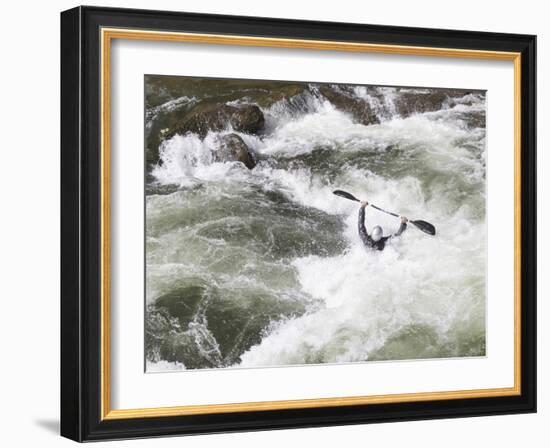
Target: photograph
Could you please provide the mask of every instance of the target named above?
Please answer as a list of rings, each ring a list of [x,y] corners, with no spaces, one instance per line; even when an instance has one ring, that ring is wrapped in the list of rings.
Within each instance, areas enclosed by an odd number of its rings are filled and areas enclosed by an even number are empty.
[[[145,298],[145,331],[145,369],[146,373],[198,369],[256,368],[352,363],[413,361],[486,356],[487,233],[486,200],[486,90],[465,89],[460,86],[430,87],[195,77],[146,74],[144,78],[144,148],[134,148],[144,152],[145,202]]]

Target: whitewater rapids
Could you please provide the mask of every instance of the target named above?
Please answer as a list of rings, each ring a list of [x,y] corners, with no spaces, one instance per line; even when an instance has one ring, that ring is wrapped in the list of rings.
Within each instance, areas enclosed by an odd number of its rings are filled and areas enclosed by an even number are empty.
[[[258,156],[258,165],[251,171],[238,162],[215,162],[220,134],[236,133],[231,129],[209,133],[202,139],[196,134],[177,135],[159,145],[160,162],[151,169],[146,189],[146,350],[148,371],[179,369],[252,367],[474,356],[485,355],[486,243],[485,128],[466,123],[465,117],[485,111],[485,94],[468,93],[438,110],[402,117],[390,107],[402,90],[381,87],[374,98],[364,86],[355,88],[354,95],[378,111],[380,124],[362,125],[316,92],[313,84],[298,104],[284,100],[262,108],[266,121],[264,134],[255,136],[236,132]],[[365,250],[357,234],[358,204],[332,195],[334,189],[343,189],[382,207],[409,217],[429,221],[437,227],[437,237],[429,237],[410,225],[402,236],[391,241],[383,252]],[[366,216],[367,230],[379,223],[387,235],[399,228],[398,220],[367,207]],[[148,112],[147,119],[153,119],[156,112],[198,101],[182,94],[182,99],[172,99]]]

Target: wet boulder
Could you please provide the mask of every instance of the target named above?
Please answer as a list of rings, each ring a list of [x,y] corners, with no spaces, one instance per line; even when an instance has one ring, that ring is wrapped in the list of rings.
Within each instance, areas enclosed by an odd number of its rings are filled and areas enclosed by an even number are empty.
[[[257,162],[254,152],[250,149],[239,135],[232,133],[220,137],[219,144],[219,149],[214,154],[214,159],[221,162],[234,161],[242,162],[246,167],[250,169],[254,168]]]
[[[166,139],[178,134],[194,133],[204,138],[209,131],[220,131],[231,127],[236,131],[253,134],[257,133],[263,129],[265,121],[264,115],[257,105],[249,104],[241,105],[237,106],[228,104],[210,103],[200,103],[188,112],[185,117],[163,136]]]
[[[396,111],[401,117],[405,118],[416,113],[421,113],[437,111],[451,104],[453,99],[463,97],[469,93],[462,90],[435,90],[431,89],[423,90],[420,89],[416,90],[402,90],[397,97],[395,103]]]
[[[344,86],[338,86],[324,85],[319,88],[322,95],[337,109],[343,112],[351,115],[356,122],[366,125],[373,124],[378,124],[380,121],[374,110],[370,106],[367,102],[359,98],[352,93],[346,90]]]
[[[237,107],[225,105],[226,111],[229,115],[229,120],[234,130],[245,133],[251,134],[255,134],[259,132],[264,128],[265,118],[260,108],[256,105],[252,104]]]
[[[254,102],[263,108],[267,108],[273,106],[275,103],[283,101],[290,104],[294,103],[296,99],[303,97],[310,92],[309,86],[305,83],[293,84],[282,84],[279,82],[275,82],[272,84],[268,84],[268,88],[260,90],[256,92],[250,93],[247,92],[247,96],[252,98]]]

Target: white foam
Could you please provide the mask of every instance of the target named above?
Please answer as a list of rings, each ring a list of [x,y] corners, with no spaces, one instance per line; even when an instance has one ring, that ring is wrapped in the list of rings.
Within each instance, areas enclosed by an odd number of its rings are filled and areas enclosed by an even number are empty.
[[[183,106],[188,106],[196,102],[197,98],[193,97],[183,96],[168,101],[162,104],[147,110],[146,113],[148,125],[150,125],[152,120],[160,113],[165,112],[171,112],[176,110]]]
[[[410,226],[404,235],[390,242],[383,252],[368,251],[360,245],[356,233],[354,246],[348,253],[332,258],[313,256],[298,259],[293,262],[298,271],[302,289],[314,297],[325,301],[326,307],[318,311],[283,323],[268,336],[242,356],[242,366],[301,364],[315,362],[350,362],[367,360],[371,352],[379,348],[396,332],[410,324],[425,325],[436,329],[441,340],[463,319],[472,313],[474,323],[483,328],[485,253],[484,223],[474,226],[458,217],[454,222],[440,228],[441,235],[436,239],[431,239]]]
[[[151,361],[147,360],[146,363],[146,371],[149,373],[169,371],[185,370],[184,364],[176,361],[175,362],[171,362],[163,360],[160,360],[156,362]]]
[[[151,173],[160,184],[168,185],[173,184],[184,186],[191,185],[198,180],[216,180],[223,179],[233,170],[242,173],[246,168],[242,164],[234,162],[229,163],[215,162],[214,154],[219,148],[219,137],[230,132],[230,130],[222,132],[209,132],[203,140],[195,134],[177,135],[162,143],[159,149],[159,153],[162,163],[154,167]]]

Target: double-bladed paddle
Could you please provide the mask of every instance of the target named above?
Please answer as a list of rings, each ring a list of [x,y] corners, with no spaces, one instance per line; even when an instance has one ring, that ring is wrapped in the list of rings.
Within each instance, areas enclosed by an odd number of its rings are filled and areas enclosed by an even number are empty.
[[[409,220],[409,222],[422,231],[432,236],[436,234],[436,230],[434,226],[430,223],[422,220]],[[335,190],[333,194],[353,201],[362,202],[351,194],[345,191],[339,190]],[[399,218],[400,215],[383,209],[373,204],[368,203],[370,206],[380,211]]]

